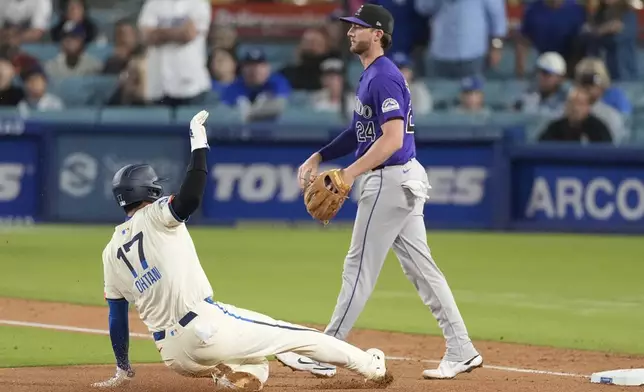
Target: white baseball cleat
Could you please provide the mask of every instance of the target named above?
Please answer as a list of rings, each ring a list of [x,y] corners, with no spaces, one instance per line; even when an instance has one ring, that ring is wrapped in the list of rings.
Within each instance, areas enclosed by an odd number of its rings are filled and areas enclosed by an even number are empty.
[[[365,376],[368,381],[376,381],[376,382],[384,380],[386,375],[385,356],[384,352],[378,349],[372,348],[365,351],[372,356],[372,361],[371,366],[367,374],[365,372]]]
[[[285,366],[290,368],[295,371],[307,371],[318,377],[329,378],[335,376],[337,370],[335,366],[330,364],[322,363],[296,353],[290,352],[280,353],[275,355],[276,359]]]
[[[481,355],[478,355],[466,361],[459,362],[455,362],[443,360],[440,363],[439,367],[436,369],[430,369],[423,371],[422,376],[426,379],[451,379],[461,373],[469,373],[475,369],[483,366],[483,359]]]

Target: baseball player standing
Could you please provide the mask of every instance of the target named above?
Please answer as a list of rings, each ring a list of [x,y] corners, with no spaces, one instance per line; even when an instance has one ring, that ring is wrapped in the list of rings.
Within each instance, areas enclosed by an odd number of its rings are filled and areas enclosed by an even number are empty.
[[[317,174],[319,164],[356,152],[357,161],[341,171],[343,182],[350,187],[358,176],[362,176],[361,191],[350,247],[344,263],[343,282],[334,312],[324,333],[344,340],[358,318],[374,288],[388,252],[392,246],[406,276],[415,286],[422,300],[436,318],[446,340],[446,351],[438,368],[423,371],[423,377],[430,379],[448,379],[482,366],[483,360],[471,342],[465,324],[446,279],[432,258],[428,245],[423,213],[429,187],[427,174],[424,168],[416,159],[413,118],[409,87],[400,71],[384,54],[391,42],[394,24],[392,15],[382,6],[365,4],[351,17],[339,18],[351,25],[348,34],[351,51],[359,56],[364,68],[357,90],[352,125],[335,139],[304,162],[299,170],[302,188],[306,187],[308,178]],[[277,355],[278,360],[292,369],[309,371],[320,376],[334,376],[336,367],[313,361],[294,352]]]
[[[207,152],[209,148],[204,123],[209,114],[201,110],[190,123],[191,157],[185,178],[177,195],[164,198],[161,182],[150,165],[140,164],[127,165],[116,173],[113,180],[113,194],[127,215],[126,221],[116,227],[113,235],[103,252],[105,298],[109,305],[109,331],[117,364],[116,373],[110,380],[94,384],[95,387],[117,387],[135,376],[128,357],[128,303],[134,303],[142,320],[151,332],[164,363],[179,374],[191,377],[213,377],[216,386],[231,389],[260,390],[268,378],[269,369],[267,356],[291,350],[321,361],[333,363],[363,375],[365,379],[384,383],[392,380],[386,373],[384,353],[378,349],[362,350],[334,337],[312,329],[273,319],[268,316],[215,301],[212,288],[202,268],[190,235],[184,223],[198,207],[202,199],[207,177]]]

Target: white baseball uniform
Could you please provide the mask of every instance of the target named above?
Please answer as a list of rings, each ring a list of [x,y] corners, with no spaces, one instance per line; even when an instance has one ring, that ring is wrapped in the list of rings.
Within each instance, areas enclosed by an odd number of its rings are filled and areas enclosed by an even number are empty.
[[[105,297],[109,299],[125,298],[129,303],[134,303],[142,320],[153,334],[164,363],[173,370],[185,376],[210,377],[218,364],[225,364],[234,371],[251,373],[264,384],[268,377],[268,363],[265,357],[283,352],[293,351],[319,361],[345,367],[368,377],[374,373],[372,355],[345,342],[309,328],[273,319],[268,316],[211,300],[213,290],[201,265],[191,237],[185,225],[172,211],[172,196],[161,199],[139,210],[129,219],[116,227],[113,236],[103,252]]]

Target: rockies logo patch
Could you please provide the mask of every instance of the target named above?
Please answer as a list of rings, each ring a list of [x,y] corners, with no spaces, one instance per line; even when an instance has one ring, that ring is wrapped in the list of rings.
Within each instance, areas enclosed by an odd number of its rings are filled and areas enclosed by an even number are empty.
[[[382,104],[381,109],[383,113],[386,113],[395,110],[399,110],[400,108],[399,104],[395,99],[391,98],[387,98]]]

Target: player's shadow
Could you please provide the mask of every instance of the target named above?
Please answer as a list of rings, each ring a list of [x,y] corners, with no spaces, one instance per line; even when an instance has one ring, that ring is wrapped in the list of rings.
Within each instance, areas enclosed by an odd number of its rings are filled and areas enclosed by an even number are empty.
[[[345,389],[349,390],[370,389],[382,389],[386,388],[393,382],[394,378],[391,373],[387,372],[384,379],[378,382],[371,381],[367,381],[355,379],[333,380],[324,381],[316,388],[323,390],[338,390]]]

